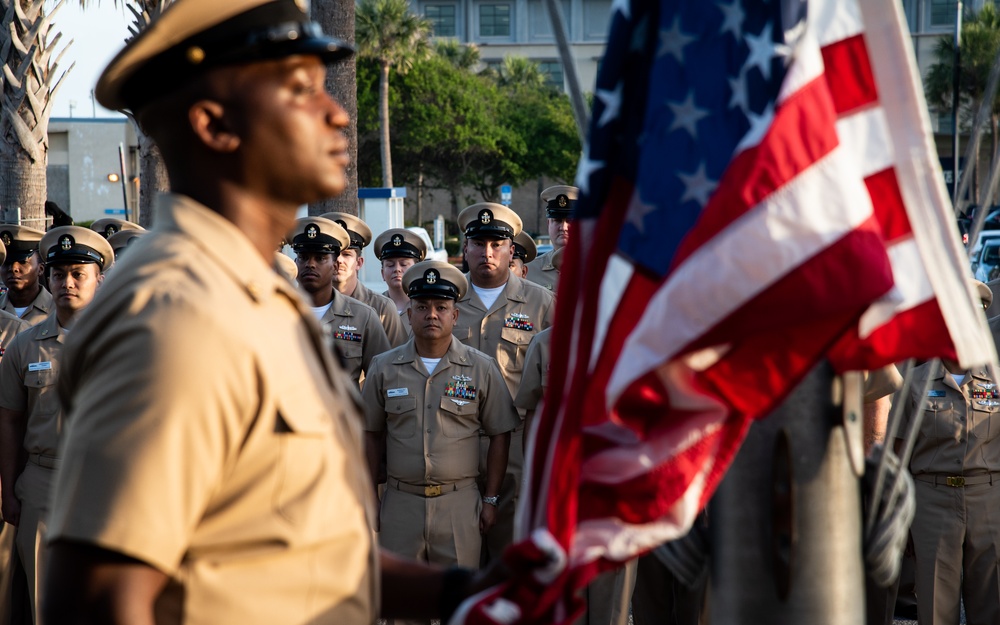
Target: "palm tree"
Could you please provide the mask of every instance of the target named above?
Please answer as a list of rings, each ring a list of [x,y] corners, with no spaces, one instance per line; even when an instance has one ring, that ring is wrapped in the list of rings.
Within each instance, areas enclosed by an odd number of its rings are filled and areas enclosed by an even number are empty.
[[[496,74],[497,84],[502,87],[521,86],[542,86],[545,82],[546,78],[537,62],[524,57],[508,55],[504,57],[503,61]]]
[[[328,67],[326,88],[349,115],[350,121],[344,133],[347,137],[350,160],[346,173],[347,185],[343,193],[339,196],[312,203],[309,207],[309,215],[319,215],[329,212],[344,212],[357,215],[359,211],[358,198],[358,175],[357,171],[358,151],[357,122],[357,83],[356,60],[353,56]],[[324,33],[353,45],[355,41],[355,0],[313,0],[310,10],[312,19],[321,25]]]
[[[436,42],[434,48],[437,55],[448,60],[452,65],[458,69],[471,71],[480,61],[480,51],[477,45],[473,44],[463,44],[454,39],[443,39]]]
[[[0,205],[4,221],[17,221],[38,228],[45,228],[44,204],[47,194],[48,123],[54,98],[63,78],[72,66],[60,74],[58,68],[59,62],[69,43],[53,58],[62,34],[52,32],[51,19],[62,5],[61,0],[48,12],[43,11],[44,0],[0,0],[0,62],[4,70],[0,77],[0,189]]]
[[[357,5],[356,20],[356,35],[360,55],[374,60],[378,63],[380,71],[379,87],[380,91],[380,145],[384,187],[392,187],[392,171],[390,147],[389,114],[389,75],[391,68],[403,74],[410,69],[415,61],[427,57],[430,51],[428,39],[431,28],[429,21],[410,13],[408,0],[363,0]]]
[[[148,228],[152,223],[154,200],[159,193],[169,190],[169,181],[166,169],[158,148],[151,138],[146,134],[133,116],[127,111],[126,113],[136,129],[139,155],[139,179],[140,183],[138,209],[140,225]],[[129,26],[130,40],[142,32],[174,0],[133,0],[131,4],[125,5],[133,15],[133,23]]]

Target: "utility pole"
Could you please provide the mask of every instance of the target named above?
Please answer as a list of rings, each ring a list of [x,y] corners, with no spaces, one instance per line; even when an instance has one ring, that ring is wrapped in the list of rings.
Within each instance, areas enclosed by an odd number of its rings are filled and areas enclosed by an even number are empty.
[[[953,81],[952,108],[953,152],[953,171],[951,183],[953,206],[958,206],[959,166],[959,101],[961,57],[960,53],[963,3],[959,0],[956,3],[956,12],[954,44]],[[984,205],[983,210],[989,210]]]

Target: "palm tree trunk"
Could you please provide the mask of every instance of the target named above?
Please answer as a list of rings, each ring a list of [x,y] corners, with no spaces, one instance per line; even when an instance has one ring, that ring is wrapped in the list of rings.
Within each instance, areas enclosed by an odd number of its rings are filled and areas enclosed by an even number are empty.
[[[383,176],[382,187],[389,188],[393,186],[392,166],[391,162],[389,116],[389,75],[390,65],[384,61],[381,65],[379,86],[380,92],[380,136],[381,158]]]
[[[169,191],[169,181],[166,169],[159,150],[151,138],[141,131],[141,129],[137,129],[137,136],[139,151],[140,183],[139,206],[139,224],[147,229],[153,224],[155,199],[162,192]]]
[[[309,215],[315,215],[336,211],[357,215],[359,211],[358,199],[357,152],[358,145],[357,132],[357,85],[355,56],[334,64],[328,68],[327,81],[327,89],[350,116],[349,126],[345,130],[349,145],[350,164],[347,168],[347,186],[340,196],[309,204]],[[355,0],[317,0],[310,3],[312,18],[321,25],[325,33],[353,45],[355,41]]]
[[[19,219],[21,224],[34,228],[45,230],[44,203],[47,197],[46,180],[46,160],[34,161],[16,145],[4,144],[0,150],[0,205],[2,209],[2,221],[9,223],[17,223]]]

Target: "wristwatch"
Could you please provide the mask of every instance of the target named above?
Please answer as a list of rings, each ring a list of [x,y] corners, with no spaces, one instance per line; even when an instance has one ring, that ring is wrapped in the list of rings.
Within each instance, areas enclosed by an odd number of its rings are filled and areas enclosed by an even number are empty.
[[[482,502],[493,506],[498,507],[499,500],[499,496],[482,496]]]

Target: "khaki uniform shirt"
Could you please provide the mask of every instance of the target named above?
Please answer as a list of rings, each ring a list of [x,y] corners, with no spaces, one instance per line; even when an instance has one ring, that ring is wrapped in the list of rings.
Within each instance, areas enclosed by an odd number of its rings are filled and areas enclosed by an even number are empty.
[[[392,347],[398,347],[407,341],[408,336],[399,319],[399,314],[394,302],[389,298],[367,288],[359,280],[355,289],[351,296],[373,308],[377,313],[381,323]]]
[[[390,349],[390,344],[376,312],[370,307],[352,297],[343,295],[334,289],[332,304],[320,320],[328,332],[331,347],[341,358],[347,373],[356,385],[360,384],[362,372],[367,371],[373,357]]]
[[[71,539],[132,556],[162,571],[170,578],[155,607],[156,623],[326,624],[373,623],[378,602],[376,549],[371,530],[370,482],[362,453],[358,397],[324,345],[320,327],[302,297],[284,277],[280,277],[233,224],[185,196],[162,196],[153,232],[136,243],[68,335],[59,387],[67,417],[48,533],[51,542]]]
[[[553,295],[544,288],[511,275],[504,289],[488,311],[471,285],[471,278],[466,274],[470,286],[464,298],[457,303],[460,313],[452,334],[465,344],[480,350],[496,359],[512,396],[516,394],[520,381],[527,347],[534,335],[551,325],[555,307]]]
[[[6,350],[16,335],[31,326],[29,323],[5,311],[0,310],[0,362]]]
[[[545,288],[554,293],[557,287],[560,272],[551,262],[552,252],[548,252],[537,257],[527,265],[528,271],[526,279]]]
[[[52,295],[45,287],[42,287],[39,293],[23,313],[20,318],[32,325],[39,323],[45,319],[54,309],[54,301]],[[9,301],[9,290],[5,289],[0,296],[0,309],[13,315],[17,316],[14,305]]]
[[[535,410],[547,391],[550,362],[550,342],[551,328],[547,328],[534,336],[530,343],[525,358],[525,362],[521,381],[514,400],[514,405],[518,408],[525,410]]]
[[[363,390],[366,430],[376,432],[387,430],[387,469],[389,477],[408,484],[423,485],[445,484],[479,476],[480,429],[490,436],[512,431],[519,421],[503,378],[493,359],[479,351],[463,345],[453,338],[451,346],[430,376],[426,371],[412,339],[402,346],[377,357],[373,362]]]
[[[42,322],[18,334],[7,348],[0,363],[0,407],[23,413],[26,417],[27,427],[22,447],[29,453],[35,453],[55,457],[58,452],[59,437],[62,429],[62,414],[56,388],[65,336],[53,312]]]
[[[404,307],[400,313],[397,307],[397,312],[399,312],[399,319],[402,326],[408,337],[412,337],[412,330],[406,308]],[[393,301],[389,295],[389,291],[386,291],[381,294],[391,301]]]
[[[919,394],[925,380],[931,378],[924,414],[910,463],[910,469],[913,474],[938,474],[950,476],[974,475],[1000,471],[1000,393],[990,380],[985,369],[973,369],[961,388],[940,363],[930,362],[915,369],[907,408],[897,436],[904,439],[911,418],[920,399]]]

